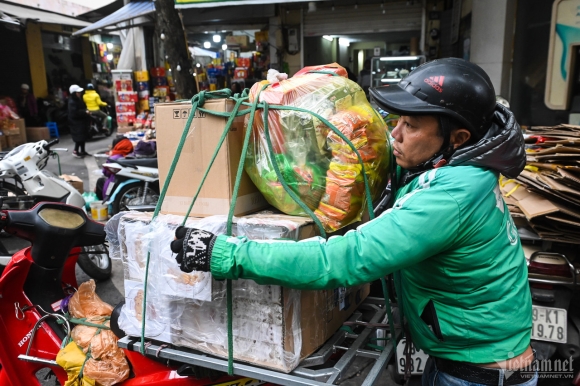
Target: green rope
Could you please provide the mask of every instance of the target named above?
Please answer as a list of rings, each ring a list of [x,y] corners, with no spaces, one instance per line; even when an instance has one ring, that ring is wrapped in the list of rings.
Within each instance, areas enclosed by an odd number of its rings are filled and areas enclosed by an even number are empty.
[[[285,191],[294,201],[297,204],[308,214],[318,227],[322,238],[326,238],[326,233],[322,224],[318,218],[314,213],[296,194],[288,185],[282,175],[278,165],[270,136],[267,116],[269,108],[269,104],[265,103],[263,104],[264,118],[264,134],[268,148],[269,157],[273,168],[279,181],[283,187]]]
[[[335,72],[327,70],[310,70],[312,71],[308,71],[308,73],[321,74],[326,74],[334,76],[341,76]]]
[[[259,94],[271,84],[265,84],[251,104],[247,102],[249,89],[244,89],[241,96],[235,95],[231,97],[231,91],[227,89],[211,92],[202,91],[191,99],[192,107],[165,182],[161,191],[159,199],[153,215],[152,222],[158,215],[186,140],[193,119],[197,110],[214,115],[229,118],[218,144],[185,216],[183,223],[184,226],[208,174],[235,118],[243,115],[250,114],[239,164],[227,223],[227,234],[231,236],[233,217],[240,183],[256,110],[262,107],[264,116],[264,130],[272,165],[281,184],[289,195],[313,220],[319,228],[322,237],[326,237],[326,233],[320,221],[315,215],[290,188],[284,179],[274,156],[273,148],[268,126],[268,112],[270,108],[278,110],[290,110],[308,113],[317,118],[326,125],[347,144],[356,155],[360,165],[365,186],[365,193],[369,218],[374,219],[374,213],[369,183],[364,163],[357,149],[345,135],[327,120],[318,114],[302,108],[286,106],[270,106],[264,102],[259,104]],[[233,349],[232,284],[231,280],[227,280],[227,284],[228,344],[228,374],[233,376]],[[230,112],[217,112],[202,108],[206,99],[217,99],[230,98],[236,101],[234,109]],[[145,352],[144,341],[145,337],[146,307],[143,307],[140,351],[144,356]],[[145,270],[145,283],[147,283],[149,270],[150,252],[148,251]],[[390,323],[393,323],[390,308],[388,304],[388,292],[385,292],[385,300]],[[329,74],[335,76],[340,76],[333,71],[311,71],[311,73]],[[147,284],[144,288],[144,302],[146,305],[147,291]],[[239,110],[242,105],[251,107],[248,109]],[[390,329],[394,331],[392,324]]]
[[[57,158],[58,168],[59,172],[59,176],[61,176],[62,175],[61,166],[60,158],[58,153],[56,152],[52,152],[54,158]]]
[[[91,346],[89,345],[87,352],[85,356],[85,360],[84,360],[78,375],[78,379],[81,380],[82,380],[83,376],[84,368],[87,361],[92,357],[91,352]]]
[[[172,178],[183,148],[198,105],[202,105],[205,101],[206,97],[210,99],[221,99],[224,97],[228,98],[231,94],[231,90],[223,90],[212,94],[202,91],[196,95],[191,100],[192,108],[182,134],[180,141],[176,150],[176,154],[169,169],[167,177],[160,194],[159,199],[152,217],[152,222],[158,216],[170,182]],[[145,339],[146,311],[147,307],[145,305],[142,309],[141,340],[140,351],[142,355],[145,355]],[[146,305],[147,293],[147,286],[149,270],[150,256],[150,251],[148,251],[145,266],[143,303]]]
[[[189,206],[183,221],[181,225],[185,225],[187,219],[196,201],[201,190],[217,156],[230,130],[231,125],[236,117],[236,113],[242,103],[242,99],[238,99],[230,116],[226,124],[223,132],[220,138],[208,165],[201,180],[197,190]],[[194,115],[193,108],[190,115]],[[228,231],[228,235],[230,235]]]
[[[241,153],[233,191],[232,198],[227,220],[227,227],[226,234],[231,236],[234,212],[244,167],[247,150],[252,131],[251,129],[258,103],[259,95],[267,86],[264,86],[259,92],[254,102],[250,111],[250,117],[245,135]],[[233,304],[232,283],[231,278],[227,280],[226,294],[227,316],[228,351],[228,375],[233,375]],[[237,101],[236,107],[238,107],[242,100],[242,99]],[[228,123],[225,128],[229,130],[230,123]],[[233,112],[237,111],[235,108]]]
[[[63,316],[70,322],[77,325],[84,325],[86,326],[100,328],[98,329],[110,330],[110,327],[109,327],[104,324],[106,321],[110,320],[110,316],[107,316],[103,317],[104,322],[101,324],[89,322],[87,322],[87,318],[76,318],[72,317],[69,313],[65,313]],[[57,320],[57,324],[62,324],[65,323],[61,320]]]
[[[390,328],[390,334],[392,343],[394,348],[398,347],[397,346],[396,337],[396,333],[392,313],[388,288],[386,284],[386,281],[384,277],[381,277],[381,282],[384,299],[388,320]]]

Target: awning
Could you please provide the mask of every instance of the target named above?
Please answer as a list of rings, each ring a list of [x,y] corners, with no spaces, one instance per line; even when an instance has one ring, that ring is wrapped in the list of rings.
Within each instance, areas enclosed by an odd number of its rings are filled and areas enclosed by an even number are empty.
[[[137,2],[133,2],[129,3],[120,9],[95,23],[72,34],[75,35],[79,35],[99,30],[103,30],[107,31],[106,27],[116,26],[117,24],[128,21],[133,19],[151,14],[155,12],[155,7],[153,1],[141,1]],[[109,30],[114,30],[118,28],[112,28]]]
[[[0,3],[0,11],[6,14],[21,20],[24,22],[27,19],[44,23],[57,24],[71,26],[84,27],[89,25],[89,23],[75,18],[55,13],[40,10],[29,7],[20,6],[15,4],[4,3]]]
[[[222,7],[229,6],[252,5],[283,3],[305,2],[305,0],[175,0],[175,8],[199,8]],[[316,1],[325,1],[323,0],[313,0]]]

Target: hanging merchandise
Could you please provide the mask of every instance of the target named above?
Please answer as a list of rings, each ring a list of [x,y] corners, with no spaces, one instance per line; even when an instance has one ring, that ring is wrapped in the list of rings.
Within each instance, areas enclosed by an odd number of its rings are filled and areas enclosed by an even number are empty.
[[[327,66],[306,67],[291,78],[270,85],[266,80],[255,84],[250,91],[250,103],[259,95],[259,100],[268,104],[288,106],[288,110],[271,109],[268,113],[268,133],[265,128],[262,112],[256,113],[254,119],[253,134],[245,165],[248,174],[270,204],[289,215],[305,215],[304,211],[286,191],[271,160],[271,152],[285,183],[306,204],[323,223],[327,231],[334,231],[360,219],[365,205],[365,194],[363,168],[356,153],[352,149],[345,138],[351,142],[360,154],[373,198],[385,187],[390,159],[386,124],[370,105],[359,85],[348,79],[346,70],[335,63]],[[329,128],[330,123],[343,134],[338,134]],[[267,135],[271,138],[271,148],[267,143]]]

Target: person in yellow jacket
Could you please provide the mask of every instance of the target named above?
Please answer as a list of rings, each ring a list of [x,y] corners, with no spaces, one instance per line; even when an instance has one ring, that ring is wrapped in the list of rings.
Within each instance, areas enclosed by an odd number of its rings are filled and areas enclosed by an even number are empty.
[[[91,115],[101,118],[103,127],[107,125],[107,119],[108,115],[104,112],[100,110],[101,106],[108,106],[108,104],[102,101],[98,93],[96,92],[92,83],[87,84],[85,92],[83,96],[83,100],[85,103]]]

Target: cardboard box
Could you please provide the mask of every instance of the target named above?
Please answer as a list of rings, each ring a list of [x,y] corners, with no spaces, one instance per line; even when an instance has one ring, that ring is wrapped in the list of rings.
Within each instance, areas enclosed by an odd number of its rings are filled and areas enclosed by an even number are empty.
[[[61,178],[71,185],[82,195],[84,191],[84,186],[83,182],[78,176],[70,175],[62,174],[64,175],[60,175],[60,179]]]
[[[143,301],[143,287],[146,257],[150,251],[147,303],[146,337],[227,358],[226,281],[214,281],[208,273],[200,272],[183,273],[179,270],[168,243],[148,243],[152,239],[171,239],[176,226],[182,223],[183,216],[160,215],[153,226],[149,225],[152,213],[128,213],[120,218],[116,234],[109,237],[119,240],[119,245],[110,249],[111,255],[122,260],[124,267],[126,305],[119,319],[119,326],[130,336],[140,336],[141,330],[140,320]],[[299,291],[272,285],[259,285],[252,280],[235,280],[233,289],[234,359],[285,372],[291,372],[303,358],[313,353],[331,337],[369,294],[369,285],[318,291]],[[309,218],[268,213],[259,213],[238,218],[232,229],[234,235],[240,235],[257,240],[270,240],[274,239],[299,240],[317,235],[315,223]],[[185,226],[196,227],[217,234],[223,234],[226,220],[223,215],[203,218],[189,218]]]
[[[15,125],[11,123],[2,129],[2,133],[6,136],[15,135],[20,135],[20,129]],[[11,122],[13,121],[8,121]]]
[[[238,46],[242,48],[244,48],[248,47],[249,43],[249,37],[245,35],[235,35],[230,36],[226,36],[226,44],[229,46]]]
[[[21,119],[14,120],[15,125],[18,127],[22,143],[24,143],[28,142],[26,133],[26,129],[25,120],[21,118]]]
[[[204,113],[198,111],[190,126],[188,135],[161,209],[161,213],[185,215],[225,127],[226,118]],[[234,121],[209,173],[204,185],[190,214],[193,217],[228,214],[243,143],[243,117],[238,117]],[[191,103],[164,103],[155,105],[155,119],[160,185],[163,186],[191,110]],[[241,182],[234,215],[238,216],[258,211],[269,206],[244,170]],[[220,112],[231,111],[234,105],[233,101],[225,99],[205,101],[204,109]]]
[[[149,81],[149,75],[148,71],[135,71],[134,73],[135,77],[135,81],[140,82],[145,82]]]
[[[32,142],[36,142],[42,140],[46,140],[46,141],[50,140],[50,133],[48,128],[46,127],[26,127],[26,135],[28,139],[28,141]]]
[[[14,148],[23,144],[21,137],[19,133],[16,134],[6,135],[5,136],[7,143],[7,148],[10,148],[8,149]]]

